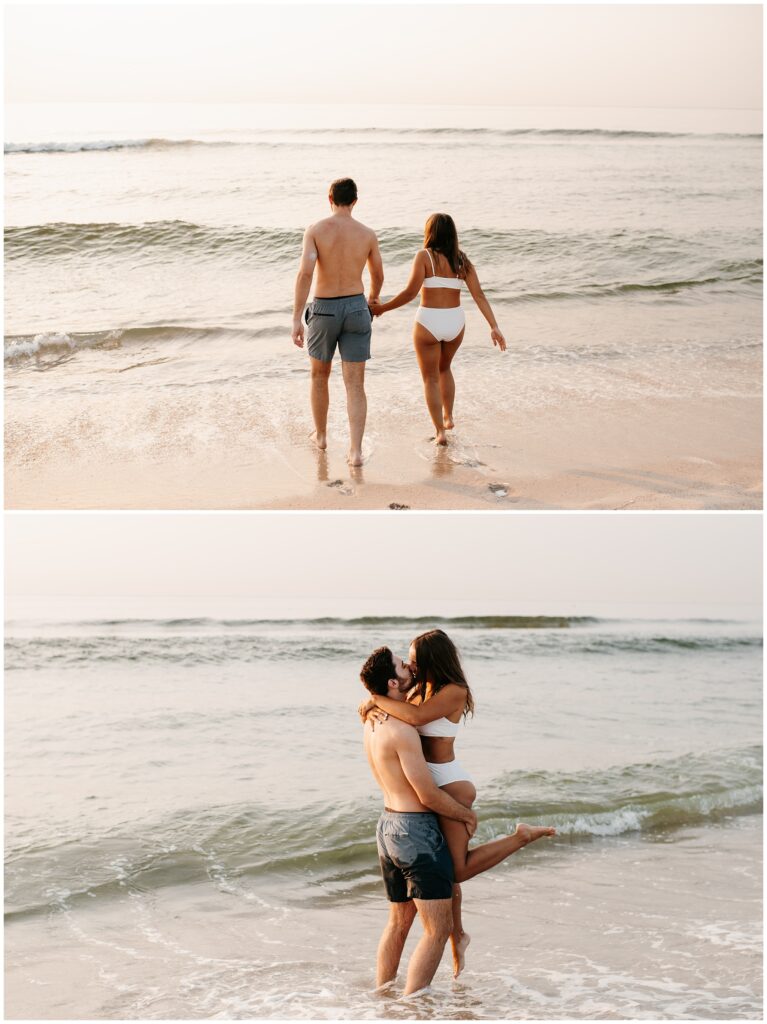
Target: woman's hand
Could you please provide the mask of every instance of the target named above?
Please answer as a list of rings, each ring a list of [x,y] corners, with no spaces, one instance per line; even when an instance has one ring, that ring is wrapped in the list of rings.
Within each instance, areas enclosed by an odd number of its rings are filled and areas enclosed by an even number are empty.
[[[500,329],[496,327],[491,329],[491,336],[494,346],[498,346],[501,351],[506,351],[506,341]]]
[[[359,704],[358,712],[364,725],[370,718],[375,728],[375,723],[385,722],[388,718],[388,713],[379,708],[371,698]]]
[[[375,299],[371,300],[367,300],[371,314],[375,317],[382,315],[386,311],[383,303],[381,303],[380,299]]]
[[[360,703],[358,709],[358,713],[363,723],[366,721],[368,713],[372,710],[376,708],[375,702],[371,699],[367,699]]]

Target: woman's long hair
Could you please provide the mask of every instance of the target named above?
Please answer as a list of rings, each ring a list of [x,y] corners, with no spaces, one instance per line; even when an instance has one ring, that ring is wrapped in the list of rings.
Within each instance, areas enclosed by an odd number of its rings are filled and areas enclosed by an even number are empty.
[[[460,277],[464,278],[472,268],[472,264],[464,252],[459,248],[457,231],[452,217],[445,213],[435,213],[428,218],[424,231],[424,248],[440,253],[445,257],[454,273]]]
[[[465,717],[470,713],[474,715],[474,703],[470,688],[464,674],[456,647],[444,631],[435,628],[418,636],[411,642],[415,650],[416,672],[416,693],[420,696],[422,703],[425,699],[427,683],[431,684],[432,694],[435,694],[447,684],[452,683],[464,688],[466,692]]]

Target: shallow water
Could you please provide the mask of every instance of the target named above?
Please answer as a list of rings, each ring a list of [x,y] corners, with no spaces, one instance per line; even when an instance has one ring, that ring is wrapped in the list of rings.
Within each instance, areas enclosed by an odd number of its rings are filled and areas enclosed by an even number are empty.
[[[752,397],[760,393],[762,245],[760,128],[742,112],[530,111],[501,108],[414,108],[406,112],[387,107],[315,110],[196,107],[153,109],[100,105],[12,110],[6,131],[5,342],[9,457],[22,465],[55,453],[115,455],[232,449],[246,436],[250,449],[304,438],[306,357],[289,343],[292,291],[304,226],[325,214],[328,181],[351,172],[361,191],[356,213],[380,234],[389,295],[403,287],[427,215],[440,207],[451,212],[511,346],[505,358],[491,347],[487,327],[467,295],[467,338],[460,355],[460,402],[465,421],[486,412],[501,423],[511,401],[516,409],[553,408],[568,400],[584,403],[682,397]],[[411,307],[376,320],[371,386],[386,388],[398,418],[422,409],[411,343]]]
[[[11,623],[8,629],[6,703],[6,904],[9,1008],[39,1016],[407,1017],[409,1011],[371,996],[374,950],[385,909],[375,854],[374,827],[380,801],[363,756],[355,706],[364,693],[356,677],[368,650],[385,640],[402,652],[424,620],[364,618],[291,621],[184,619]],[[443,621],[463,653],[478,712],[458,737],[458,750],[478,783],[479,839],[505,834],[520,820],[556,824],[558,840],[532,848],[470,885],[466,916],[474,938],[472,969],[455,989],[444,966],[419,1017],[759,1017],[762,765],[759,625],[747,622],[495,617]]]

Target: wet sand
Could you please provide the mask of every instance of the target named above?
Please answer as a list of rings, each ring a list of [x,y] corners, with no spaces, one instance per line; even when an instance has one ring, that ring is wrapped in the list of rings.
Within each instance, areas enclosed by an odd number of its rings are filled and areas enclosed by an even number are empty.
[[[308,407],[301,407],[279,435],[266,439],[241,431],[235,417],[228,433],[225,412],[208,437],[199,430],[183,445],[163,443],[162,424],[156,424],[154,435],[139,423],[136,438],[122,448],[102,441],[99,419],[107,409],[94,405],[78,415],[90,427],[85,434],[62,423],[59,435],[28,444],[30,433],[40,428],[15,415],[16,405],[7,403],[6,503],[8,508],[95,509],[385,509],[397,506],[413,509],[761,509],[761,401],[757,398],[654,399],[593,402],[575,401],[487,417],[458,417],[447,449],[430,443],[429,423],[417,395],[394,415],[386,412],[385,381],[373,380],[369,389],[369,424],[365,442],[365,465],[353,470],[345,463],[347,436],[340,382],[333,386],[328,452],[319,453],[311,444]]]

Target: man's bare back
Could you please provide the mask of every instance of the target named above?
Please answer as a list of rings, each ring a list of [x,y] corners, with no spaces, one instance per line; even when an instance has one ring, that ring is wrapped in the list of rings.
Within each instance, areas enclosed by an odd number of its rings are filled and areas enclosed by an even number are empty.
[[[319,451],[327,449],[327,420],[329,400],[328,380],[334,355],[337,349],[341,354],[350,431],[349,465],[356,467],[363,464],[362,442],[367,411],[364,383],[365,363],[370,357],[372,315],[368,305],[378,300],[383,282],[383,268],[375,232],[353,219],[352,212],[357,200],[356,184],[350,179],[339,179],[331,184],[328,198],[332,212],[330,216],[311,225],[305,231],[300,265],[295,285],[292,336],[293,343],[301,349],[306,341],[311,363],[311,403],[315,429],[311,437]],[[365,299],[361,273],[367,264],[370,280],[369,296]],[[304,310],[315,275],[313,302]]]
[[[315,247],[317,256],[315,288],[314,293],[316,298],[328,298],[363,293],[362,271],[370,260],[380,263],[377,239],[374,231],[349,216],[332,215],[312,225],[307,231]]]

